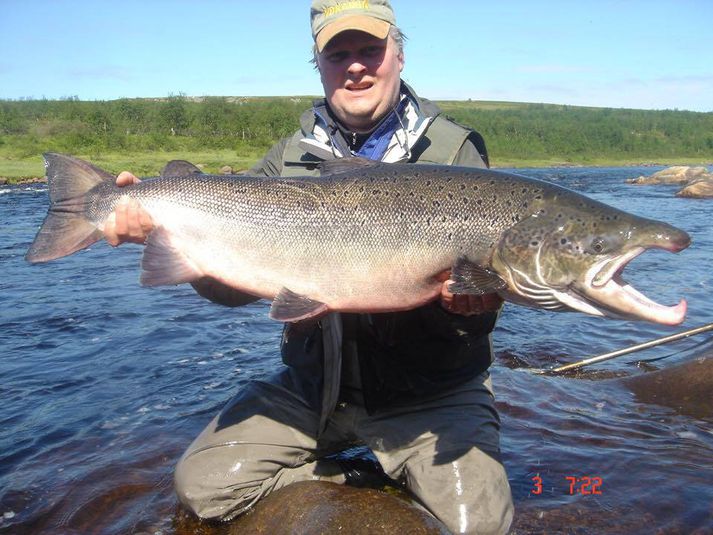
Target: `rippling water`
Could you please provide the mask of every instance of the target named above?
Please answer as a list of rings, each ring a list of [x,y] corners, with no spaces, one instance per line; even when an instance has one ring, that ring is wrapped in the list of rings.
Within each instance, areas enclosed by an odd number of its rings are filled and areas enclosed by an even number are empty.
[[[0,328],[0,533],[177,533],[181,530],[172,489],[172,469],[181,453],[221,406],[242,384],[278,368],[280,326],[268,319],[266,302],[228,310],[202,300],[187,286],[146,289],[137,284],[141,247],[128,245],[114,251],[103,242],[69,258],[33,267],[22,258],[47,210],[45,186],[0,187],[0,267]],[[674,198],[675,187],[625,185],[624,178],[655,172],[652,168],[578,168],[518,171],[564,185],[631,212],[671,222],[692,234],[693,246],[678,255],[650,250],[627,267],[626,279],[661,302],[674,303],[683,295],[690,302],[687,321],[677,328],[593,318],[579,314],[556,314],[507,305],[494,337],[498,359],[492,370],[503,427],[502,447],[516,505],[515,533],[687,533],[713,529],[713,409],[696,418],[674,408],[641,403],[616,377],[646,373],[713,352],[706,334],[604,363],[574,378],[535,375],[527,371],[602,353],[713,321],[712,272],[713,235],[709,225],[713,201]],[[599,495],[570,494],[568,476],[600,478]],[[536,477],[542,479],[542,493],[534,494]]]

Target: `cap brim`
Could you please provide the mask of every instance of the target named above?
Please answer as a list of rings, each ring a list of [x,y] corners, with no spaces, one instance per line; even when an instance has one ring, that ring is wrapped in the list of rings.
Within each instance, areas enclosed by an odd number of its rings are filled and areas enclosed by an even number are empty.
[[[390,23],[382,20],[367,16],[361,15],[349,15],[340,18],[324,27],[316,37],[315,41],[317,46],[317,49],[320,54],[328,42],[339,33],[349,30],[353,30],[362,31],[380,39],[386,38],[389,32],[390,27]]]

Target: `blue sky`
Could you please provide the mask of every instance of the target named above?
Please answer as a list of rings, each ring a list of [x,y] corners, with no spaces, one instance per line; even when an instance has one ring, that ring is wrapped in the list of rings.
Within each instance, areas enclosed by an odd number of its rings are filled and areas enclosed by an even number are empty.
[[[462,99],[537,102],[592,106],[713,111],[713,0],[492,1],[448,1],[392,0],[399,24],[408,37],[404,78],[423,96],[434,99]],[[111,99],[125,97],[159,97],[182,93],[188,95],[321,95],[319,78],[309,63],[311,43],[308,0],[259,1],[223,0],[0,0],[0,98],[57,98],[77,95],[80,99]]]

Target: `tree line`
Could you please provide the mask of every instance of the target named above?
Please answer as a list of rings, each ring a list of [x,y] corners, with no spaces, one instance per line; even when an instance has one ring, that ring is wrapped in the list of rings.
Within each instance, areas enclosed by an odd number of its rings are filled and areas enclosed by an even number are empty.
[[[107,101],[82,101],[74,97],[57,100],[0,100],[0,155],[20,158],[34,156],[48,150],[73,153],[136,151],[230,149],[239,154],[265,150],[280,138],[290,135],[299,127],[299,115],[311,105],[310,97],[271,97],[259,98],[213,97],[192,98],[179,95],[160,99],[122,99]],[[476,129],[485,137],[492,161],[555,160],[574,163],[586,163],[592,160],[664,161],[668,158],[713,158],[713,114],[675,110],[637,110],[533,104],[493,103],[447,101],[438,103],[447,115],[463,125]]]

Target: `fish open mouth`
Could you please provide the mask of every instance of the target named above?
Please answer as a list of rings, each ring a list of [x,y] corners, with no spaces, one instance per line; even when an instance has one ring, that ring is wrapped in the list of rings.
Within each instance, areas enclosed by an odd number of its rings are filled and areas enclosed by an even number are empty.
[[[580,294],[584,298],[604,315],[633,319],[645,320],[668,325],[678,325],[684,320],[687,308],[686,301],[682,299],[677,305],[668,306],[657,303],[644,295],[624,280],[622,273],[627,264],[647,249],[643,247],[636,247],[623,255],[597,263],[587,271],[584,285],[578,289]]]

